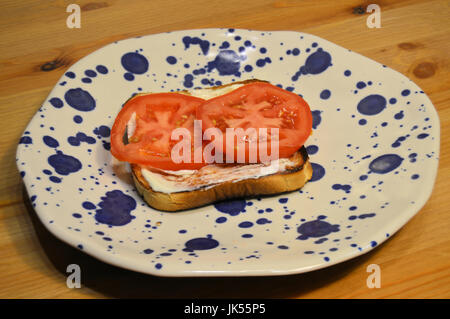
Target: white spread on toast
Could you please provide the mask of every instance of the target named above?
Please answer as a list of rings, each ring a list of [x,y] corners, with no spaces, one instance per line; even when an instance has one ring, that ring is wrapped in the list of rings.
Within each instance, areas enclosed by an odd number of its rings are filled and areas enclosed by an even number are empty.
[[[256,179],[261,177],[284,172],[290,167],[294,167],[298,164],[290,158],[284,158],[275,160],[268,164],[258,163],[259,164],[219,165],[208,165],[203,167],[198,170],[182,170],[178,171],[158,170],[151,170],[141,167],[141,172],[143,177],[154,191],[166,193],[171,193],[195,190],[201,188],[211,188],[218,184],[226,182],[236,182],[248,179]]]
[[[197,89],[190,91],[190,94],[195,97],[201,98],[206,100],[209,99],[228,93],[244,85],[244,83],[237,83],[233,84],[222,87],[215,88]]]

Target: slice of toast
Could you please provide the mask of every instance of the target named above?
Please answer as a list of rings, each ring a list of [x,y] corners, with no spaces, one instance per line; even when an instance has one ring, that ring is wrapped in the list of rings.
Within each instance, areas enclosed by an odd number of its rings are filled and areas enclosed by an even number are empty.
[[[203,185],[198,188],[191,190],[175,192],[163,192],[154,190],[142,173],[143,168],[136,164],[131,164],[133,180],[139,193],[150,206],[159,210],[168,211],[179,211],[198,207],[227,199],[277,194],[297,190],[304,186],[306,182],[310,180],[313,172],[306,150],[303,146],[302,148],[289,158],[292,165],[287,166],[284,170],[271,174],[254,178],[237,179],[208,185]],[[195,173],[193,179],[190,175],[191,183],[195,184]],[[219,170],[224,168],[217,165]],[[163,171],[160,176],[165,176]]]
[[[288,159],[280,159],[285,164],[276,171],[267,170],[264,174],[242,176],[242,172],[247,171],[251,168],[264,170],[263,164],[225,164],[209,165],[197,171],[191,171],[185,175],[174,174],[174,172],[152,170],[150,175],[148,169],[137,164],[131,164],[133,180],[139,193],[150,206],[159,210],[172,212],[190,209],[228,199],[269,195],[293,191],[301,188],[311,179],[313,171],[305,148],[303,146]],[[209,88],[190,91],[180,91],[179,93],[196,96],[207,99],[227,93],[243,85],[253,82],[267,82],[252,79]],[[177,189],[162,188],[158,185],[161,181],[184,186]],[[241,171],[241,176],[233,178],[236,171]],[[220,176],[228,176],[222,182]],[[208,182],[205,183],[205,175]]]

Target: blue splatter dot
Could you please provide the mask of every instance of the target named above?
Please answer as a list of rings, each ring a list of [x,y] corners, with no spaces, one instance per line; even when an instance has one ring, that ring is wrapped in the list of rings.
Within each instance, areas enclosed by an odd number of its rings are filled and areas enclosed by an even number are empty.
[[[56,176],[51,176],[50,175],[49,180],[55,183],[59,183],[63,180],[62,179]]]
[[[220,217],[216,219],[216,223],[225,223],[227,220],[227,218],[225,217]]]
[[[135,77],[134,76],[132,73],[128,72],[125,72],[127,73],[124,73],[124,78],[128,81],[133,81]]]
[[[394,115],[394,117],[397,121],[398,120],[402,119],[404,116],[404,115],[403,111],[401,111],[397,113]]]
[[[207,64],[208,72],[210,72],[214,69],[217,69],[220,75],[237,75],[239,71],[240,67],[241,58],[237,53],[232,50],[223,50],[218,53],[215,59]]]
[[[63,154],[61,151],[58,151],[57,154],[52,155],[48,158],[48,162],[55,170],[58,174],[63,175],[68,175],[75,172],[79,171],[82,167],[82,165],[80,161],[76,158],[72,156]]]
[[[168,56],[166,59],[166,60],[169,64],[173,65],[177,63],[177,59],[173,56]]]
[[[241,228],[249,228],[253,226],[253,223],[249,221],[245,221],[238,224],[240,225],[237,225]]]
[[[28,136],[24,136],[20,138],[19,143],[20,144],[32,144],[33,142],[32,143],[32,138]]]
[[[55,148],[59,146],[59,144],[57,140],[50,136],[47,136],[47,135],[43,137],[43,140],[46,145],[52,148]]]
[[[230,47],[230,43],[228,41],[224,41],[219,48],[220,49],[226,49]]]
[[[314,182],[320,180],[325,174],[325,169],[322,165],[315,163],[311,163],[311,164],[313,171],[312,177],[310,181],[310,182]]]
[[[94,132],[93,133],[99,136],[106,138],[110,136],[110,132],[111,132],[109,127],[104,125],[102,125],[92,131]]]
[[[379,174],[385,174],[390,172],[400,166],[403,160],[404,159],[395,154],[386,154],[381,156],[380,156],[373,160],[369,165],[369,169],[373,172]]]
[[[429,136],[430,135],[426,133],[422,133],[417,136],[418,139],[423,139]]]
[[[132,52],[123,55],[121,59],[121,63],[125,70],[126,70],[131,73],[137,74],[141,74],[146,73],[149,67],[149,63],[146,57],[138,53]]]
[[[305,65],[300,67],[299,71],[296,72],[292,78],[293,81],[297,81],[300,75],[313,74],[313,75],[323,73],[331,64],[331,56],[328,52],[321,50],[323,49],[318,49],[317,51],[308,56],[306,60]]]
[[[366,87],[366,84],[362,81],[358,81],[360,82],[357,82],[356,86],[358,89],[362,89]]]
[[[258,225],[262,225],[271,223],[271,221],[266,218],[258,218],[260,219],[256,220],[256,222]]]
[[[335,183],[337,184],[333,184],[332,187],[333,190],[343,190],[347,193],[350,193],[351,187],[351,185],[345,184],[341,184]]]
[[[347,77],[351,75],[351,71],[349,70],[345,70],[344,73],[345,76]]]
[[[68,71],[70,72],[66,72],[65,75],[66,76],[72,79],[74,79],[76,76],[74,72]]]
[[[131,213],[136,207],[136,202],[134,198],[130,196],[125,194],[119,190],[112,190],[114,191],[107,192],[104,197],[101,197],[101,201],[98,205],[101,209],[96,210],[95,218],[97,222],[114,226],[121,226],[129,223],[133,218]]]
[[[297,229],[297,232],[301,235],[296,239],[305,240],[311,238],[315,238],[322,237],[328,235],[333,232],[338,232],[340,225],[333,225],[329,223],[322,220],[314,220],[312,221],[306,222],[300,225]]]
[[[323,99],[328,99],[331,95],[331,94],[330,90],[327,89],[323,90],[320,94],[320,98]]]
[[[86,91],[80,88],[75,88],[77,89],[70,89],[65,93],[64,97],[66,102],[72,107],[77,110],[85,112],[90,111],[91,111],[96,108],[96,103],[94,99],[89,92]]]
[[[96,208],[96,207],[92,202],[86,201],[82,203],[82,207],[88,210],[92,210]]]
[[[376,94],[372,95],[370,95],[364,98],[358,103],[357,108],[357,109],[361,114],[366,115],[375,115],[381,112],[386,106],[386,100],[383,96]]]
[[[52,106],[56,108],[62,108],[63,106],[63,102],[60,98],[54,97],[55,98],[51,98],[49,101]]]
[[[207,55],[209,51],[210,43],[209,41],[200,39],[201,38],[195,37],[186,36],[182,38],[183,44],[184,42],[185,50],[188,49],[189,49],[190,45],[199,45],[204,55]]]
[[[245,211],[246,204],[246,200],[235,200],[231,201],[227,201],[221,202],[214,204],[215,208],[220,212],[228,214],[232,216],[235,216]]]
[[[207,250],[215,248],[219,245],[218,241],[210,237],[202,237],[198,238],[195,238],[190,240],[185,243],[185,247],[187,248],[183,249],[183,251]]]
[[[81,116],[77,115],[73,117],[73,121],[78,124],[82,123],[83,119]]]
[[[410,90],[406,89],[402,91],[401,94],[403,96],[408,96],[410,94]]]
[[[86,76],[91,77],[96,77],[97,75],[97,73],[95,71],[91,70],[86,70],[85,73]]]
[[[108,72],[108,70],[106,66],[102,65],[97,65],[96,68],[97,71],[102,74],[107,74]]]
[[[319,147],[315,145],[310,145],[306,147],[306,150],[309,155],[313,155],[317,153],[319,149]]]
[[[193,86],[193,76],[191,74],[187,74],[184,76],[184,80],[183,85],[187,88],[192,88]]]
[[[321,111],[317,110],[311,112],[312,116],[312,127],[313,129],[317,129],[318,126],[321,122]]]

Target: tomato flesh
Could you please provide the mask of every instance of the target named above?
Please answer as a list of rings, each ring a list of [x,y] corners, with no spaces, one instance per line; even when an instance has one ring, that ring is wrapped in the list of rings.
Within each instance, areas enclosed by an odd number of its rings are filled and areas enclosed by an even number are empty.
[[[203,130],[214,127],[220,129],[225,136],[227,128],[241,128],[245,130],[253,127],[258,134],[250,134],[244,137],[243,145],[245,146],[245,163],[251,162],[250,157],[251,152],[262,153],[258,142],[262,142],[259,132],[263,128],[268,129],[267,150],[271,153],[271,143],[270,128],[278,128],[278,148],[279,158],[289,157],[299,149],[310,135],[312,128],[312,116],[308,104],[298,95],[265,82],[255,82],[243,86],[226,94],[208,100],[197,108],[197,118],[202,120]],[[223,152],[227,154],[227,144],[234,141],[234,159],[237,159],[239,147],[236,140],[230,141],[224,139],[215,142],[221,143]]]
[[[172,159],[171,154],[172,147],[178,142],[171,139],[172,131],[177,128],[187,128],[193,137],[194,122],[196,115],[196,110],[204,101],[203,99],[176,93],[157,93],[134,97],[127,102],[117,116],[111,131],[111,152],[119,160],[161,169],[173,170],[188,169],[197,169],[207,164],[203,162],[199,163],[195,163],[193,159],[193,138],[192,141],[192,160],[188,163],[177,163]],[[128,132],[130,120],[134,123],[134,130],[128,138],[128,144],[124,140],[124,136],[128,136]]]

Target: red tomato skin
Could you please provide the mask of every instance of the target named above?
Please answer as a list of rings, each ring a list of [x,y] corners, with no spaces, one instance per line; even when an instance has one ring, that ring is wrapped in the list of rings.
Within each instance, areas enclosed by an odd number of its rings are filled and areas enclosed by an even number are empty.
[[[311,134],[312,128],[312,114],[309,106],[303,98],[296,94],[265,82],[256,82],[247,84],[228,93],[208,100],[197,108],[197,118],[202,120],[203,128],[205,130],[216,125],[208,115],[215,113],[227,116],[228,107],[235,105],[239,105],[241,101],[249,100],[258,103],[258,99],[270,96],[275,101],[280,100],[289,101],[295,105],[296,113],[301,120],[295,122],[295,132],[280,128],[280,136],[285,136],[279,146],[279,158],[285,158],[289,157],[297,151],[305,142]],[[249,163],[250,144],[246,144],[246,163]],[[227,142],[224,138],[222,148],[225,154]],[[250,127],[260,128],[259,123],[251,123]],[[274,114],[275,106],[273,109],[265,112]],[[237,159],[237,149],[234,155],[234,159]],[[230,110],[235,114],[236,110]]]
[[[127,125],[133,113],[137,113],[144,116],[145,114],[145,107],[154,103],[154,108],[171,108],[169,101],[179,102],[182,107],[193,108],[193,114],[196,114],[195,110],[204,100],[199,98],[177,93],[156,93],[136,96],[128,100],[124,105],[118,114],[112,127],[111,134],[111,152],[113,156],[119,160],[154,168],[169,170],[194,169],[198,169],[206,165],[206,163],[196,163],[192,161],[189,163],[176,163],[171,159],[169,154],[161,154],[142,151],[143,147],[142,143],[132,143],[124,144],[124,136]]]

